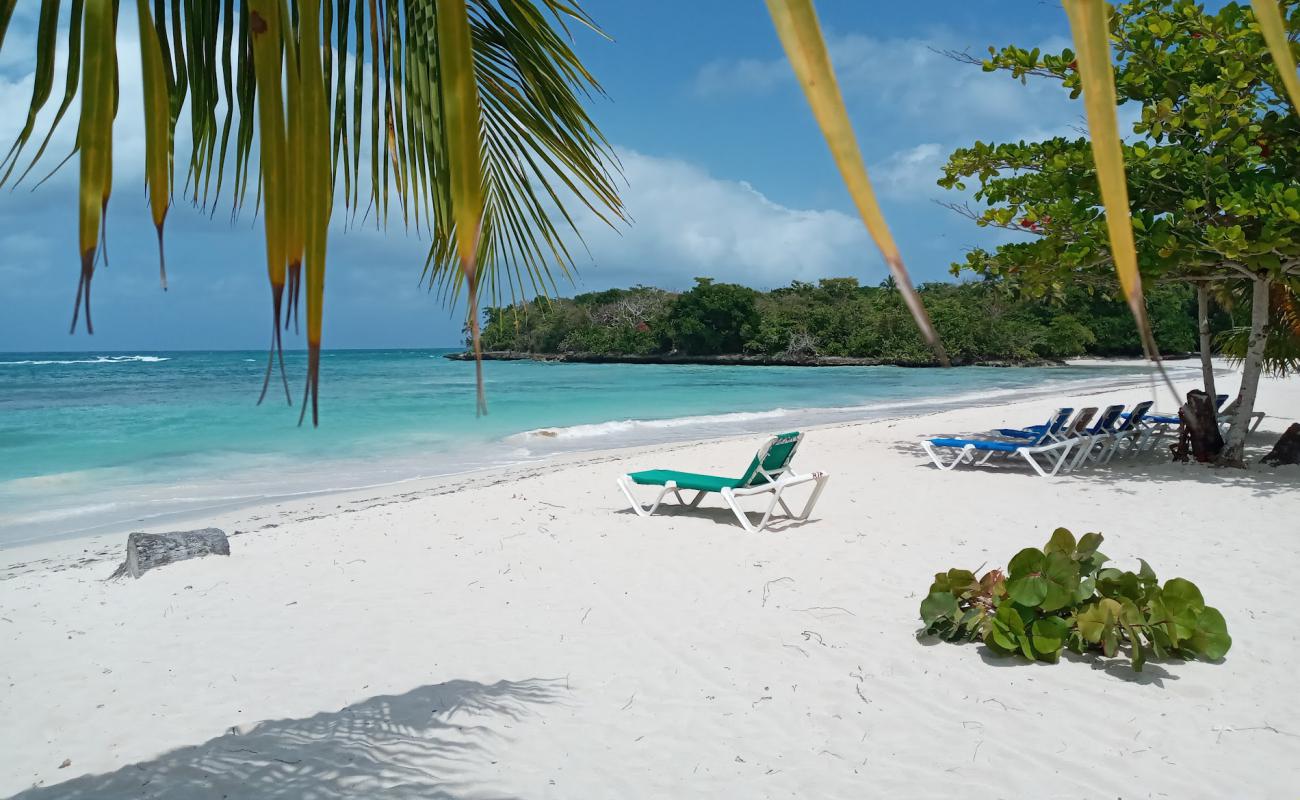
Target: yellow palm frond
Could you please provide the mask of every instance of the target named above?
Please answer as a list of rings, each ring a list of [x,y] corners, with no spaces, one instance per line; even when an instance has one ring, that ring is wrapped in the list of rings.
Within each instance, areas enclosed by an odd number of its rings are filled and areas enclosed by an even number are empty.
[[[1279,71],[1287,93],[1296,112],[1300,114],[1300,79],[1297,75],[1297,67],[1278,2],[1274,0],[1252,0],[1252,5],[1261,31]]]
[[[864,223],[880,251],[914,320],[938,361],[945,366],[950,365],[945,350],[915,289],[881,210],[870,181],[835,76],[811,0],[767,0],[768,7],[785,51],[831,151],[837,166]]]

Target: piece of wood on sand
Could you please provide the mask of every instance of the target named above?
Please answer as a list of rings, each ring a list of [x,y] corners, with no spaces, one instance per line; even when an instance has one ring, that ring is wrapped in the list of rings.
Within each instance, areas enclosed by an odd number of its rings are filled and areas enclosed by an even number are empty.
[[[1300,423],[1292,423],[1279,439],[1270,452],[1262,458],[1262,463],[1274,466],[1280,466],[1284,464],[1300,464]]]
[[[226,534],[218,528],[207,528],[197,530],[156,533],[133,532],[128,536],[126,558],[110,578],[118,578],[128,575],[137,579],[147,570],[184,560],[211,555],[230,555],[230,546]]]

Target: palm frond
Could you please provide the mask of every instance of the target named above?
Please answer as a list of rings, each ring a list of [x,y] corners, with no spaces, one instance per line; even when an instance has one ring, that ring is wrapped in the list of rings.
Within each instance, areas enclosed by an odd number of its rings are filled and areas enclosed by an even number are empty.
[[[554,291],[553,269],[568,276],[574,266],[570,242],[582,238],[569,208],[580,204],[609,226],[626,220],[617,185],[618,160],[583,105],[603,91],[572,50],[568,25],[599,31],[586,13],[566,0],[158,0],[137,0],[145,106],[146,178],[162,263],[162,229],[174,188],[177,127],[187,106],[190,147],[180,196],[198,208],[215,208],[230,178],[226,200],[236,216],[251,196],[264,210],[273,319],[272,357],[281,350],[280,319],[297,321],[297,298],[306,296],[308,351],[319,349],[323,324],[325,235],[337,183],[350,222],[362,215],[364,170],[370,182],[364,213],[386,226],[393,195],[404,225],[413,225],[431,240],[422,278],[448,300],[467,288],[474,323],[479,296],[498,300],[500,291]],[[81,155],[80,235],[83,257],[77,299],[89,318],[89,289],[96,259],[104,248],[103,218],[111,188],[112,119],[116,112],[116,0],[44,0],[38,24],[33,89],[25,124],[0,164],[0,185],[12,177],[52,91],[62,8],[67,10],[69,69],[59,111],[21,179],[41,157],[75,98],[82,100],[76,149]],[[16,1],[0,0],[0,48]],[[260,153],[257,190],[250,193],[249,169],[256,139]],[[307,391],[315,406],[318,360],[311,361]]]
[[[1149,359],[1158,360],[1158,351],[1146,312],[1136,254],[1122,150],[1117,121],[1117,102],[1109,41],[1108,4],[1102,0],[1063,0],[1075,44],[1094,161],[1106,216],[1112,256],[1123,294],[1135,319],[1144,350]]]
[[[1270,288],[1270,322],[1265,345],[1263,367],[1265,373],[1278,378],[1300,374],[1300,280],[1276,281]],[[1249,326],[1238,326],[1223,332],[1216,337],[1216,347],[1234,365],[1242,364],[1246,356],[1251,331]]]
[[[919,295],[915,290],[875,196],[838,85],[816,14],[811,0],[767,0],[769,10],[786,53],[863,221],[885,260],[898,289],[923,336],[941,365],[949,366],[949,360]]]
[[[1252,0],[1252,4],[1258,24],[1279,72],[1286,92],[1290,98],[1294,112],[1300,113],[1300,79],[1297,75],[1296,61],[1292,53],[1285,22],[1278,2],[1274,0]]]

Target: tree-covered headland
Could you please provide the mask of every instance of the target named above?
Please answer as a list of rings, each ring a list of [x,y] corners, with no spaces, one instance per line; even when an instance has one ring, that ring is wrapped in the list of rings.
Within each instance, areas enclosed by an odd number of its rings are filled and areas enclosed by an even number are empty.
[[[854,278],[828,278],[814,284],[799,282],[766,292],[700,277],[692,289],[678,293],[643,286],[582,294],[570,299],[545,300],[485,309],[483,335],[485,350],[574,356],[698,356],[745,355],[795,361],[827,357],[847,357],[910,365],[934,364],[934,359],[890,280],[867,287]],[[918,288],[954,363],[1027,362],[1083,356],[1141,356],[1142,348],[1133,319],[1126,306],[1112,294],[1085,287],[1065,290],[1052,301],[1015,292],[1007,283],[996,279],[962,283],[927,282]],[[1188,285],[1154,287],[1147,297],[1155,335],[1165,353],[1187,353],[1197,348],[1196,295]],[[1228,313],[1218,313],[1211,319],[1217,331],[1229,330],[1234,321]]]

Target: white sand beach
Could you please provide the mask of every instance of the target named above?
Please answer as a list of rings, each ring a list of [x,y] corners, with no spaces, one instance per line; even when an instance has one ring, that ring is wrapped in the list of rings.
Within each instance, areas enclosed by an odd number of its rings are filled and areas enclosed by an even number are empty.
[[[811,430],[796,465],[831,472],[830,483],[810,523],[756,534],[745,533],[716,499],[699,509],[643,519],[629,512],[614,479],[627,470],[662,467],[726,474],[741,471],[759,442],[755,437],[568,457],[554,463],[242,510],[180,527],[218,526],[231,534],[232,555],[176,563],[133,580],[105,581],[123,555],[124,534],[0,550],[0,796],[25,798],[306,798],[1061,797],[1293,797],[1300,782],[1300,689],[1294,679],[1300,651],[1300,605],[1292,594],[1300,561],[1300,467],[1217,470],[1148,454],[1046,481],[1021,467],[938,471],[916,445],[921,438],[1039,421],[1057,403],[1039,401]],[[917,640],[918,606],[936,570],[1000,566],[1024,546],[1042,546],[1055,526],[1105,533],[1104,552],[1126,569],[1144,557],[1162,578],[1189,577],[1225,615],[1235,644],[1222,663],[1164,661],[1135,674],[1124,661],[1070,656],[1053,665],[995,658],[984,647]],[[1272,414],[1251,441],[1256,459],[1300,411],[1300,381],[1263,381],[1259,406]],[[1077,405],[1138,401],[1152,391],[1127,390],[1071,399]]]

